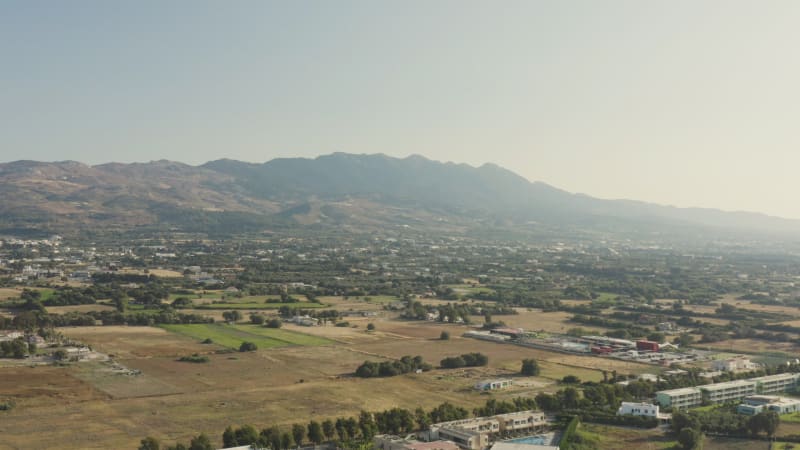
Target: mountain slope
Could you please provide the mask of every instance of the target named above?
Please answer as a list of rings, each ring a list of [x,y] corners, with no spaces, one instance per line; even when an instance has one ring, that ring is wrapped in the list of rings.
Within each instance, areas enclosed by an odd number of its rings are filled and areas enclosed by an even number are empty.
[[[364,229],[413,224],[464,230],[479,224],[483,227],[501,221],[521,228],[532,222],[557,229],[572,228],[620,231],[707,227],[800,234],[800,222],[747,213],[729,213],[713,210],[676,208],[625,200],[602,200],[570,193],[542,183],[531,182],[510,171],[489,163],[477,168],[465,164],[439,163],[417,155],[402,159],[379,155],[357,155],[337,153],[312,159],[287,158],[256,164],[230,160],[216,160],[197,167],[168,161],[128,164],[115,163],[92,166],[70,161],[49,163],[19,161],[0,165],[0,228],[35,228],[62,233],[95,227],[125,230],[140,228],[230,233],[284,226],[331,226]]]

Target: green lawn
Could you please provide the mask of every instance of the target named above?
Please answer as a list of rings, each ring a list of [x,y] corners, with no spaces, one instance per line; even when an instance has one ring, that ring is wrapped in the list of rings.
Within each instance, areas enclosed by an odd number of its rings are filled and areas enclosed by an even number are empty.
[[[261,349],[299,345],[308,346],[329,344],[333,342],[325,339],[285,330],[264,328],[252,325],[202,324],[190,324],[186,325],[161,325],[161,327],[169,331],[188,336],[201,341],[209,338],[216,344],[234,349],[238,349],[242,342],[246,341],[255,343]]]

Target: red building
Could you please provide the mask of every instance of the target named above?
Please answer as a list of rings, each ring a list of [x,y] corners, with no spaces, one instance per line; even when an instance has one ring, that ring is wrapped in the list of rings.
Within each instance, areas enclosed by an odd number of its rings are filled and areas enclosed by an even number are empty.
[[[636,341],[636,346],[637,350],[642,351],[646,351],[659,352],[659,344],[656,342],[644,340]]]

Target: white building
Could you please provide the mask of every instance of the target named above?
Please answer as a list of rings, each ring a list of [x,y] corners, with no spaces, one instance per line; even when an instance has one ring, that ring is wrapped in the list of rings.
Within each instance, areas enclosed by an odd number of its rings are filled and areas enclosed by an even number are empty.
[[[765,411],[772,411],[781,414],[786,414],[800,411],[800,399],[788,398],[773,396],[758,395],[745,398],[742,404],[737,407],[737,413],[745,415],[755,415]]]
[[[702,386],[660,391],[656,393],[657,402],[663,407],[672,407],[678,409],[688,408],[701,405],[705,399],[710,403],[722,403],[740,399],[757,394],[769,394],[783,392],[797,387],[800,374],[784,373],[742,380],[711,384]]]
[[[654,404],[648,403],[623,402],[617,412],[617,415],[628,415],[652,417],[657,418],[659,414],[659,406]]]
[[[475,389],[485,391],[500,389],[508,387],[512,385],[513,381],[509,379],[503,379],[499,380],[485,380],[475,384]]]
[[[730,372],[746,370],[752,370],[758,367],[758,365],[751,362],[748,358],[739,357],[723,360],[716,360],[712,362],[712,369],[716,371],[728,371]]]

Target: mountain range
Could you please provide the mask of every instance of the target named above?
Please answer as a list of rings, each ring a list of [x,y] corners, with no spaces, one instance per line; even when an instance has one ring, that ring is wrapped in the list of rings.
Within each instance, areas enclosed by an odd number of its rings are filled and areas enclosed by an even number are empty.
[[[723,231],[800,235],[800,222],[753,213],[664,206],[629,200],[605,200],[568,192],[540,182],[533,182],[491,163],[479,167],[433,161],[417,155],[401,159],[382,155],[360,155],[337,153],[312,159],[282,158],[259,164],[223,159],[196,166],[164,160],[146,163],[87,165],[73,161],[55,162],[16,161],[0,165],[0,232],[90,233],[94,230],[142,230],[165,229],[219,234],[260,231],[279,228],[332,227],[366,231],[394,226],[413,226],[458,231],[499,226],[505,227],[618,232]]]

